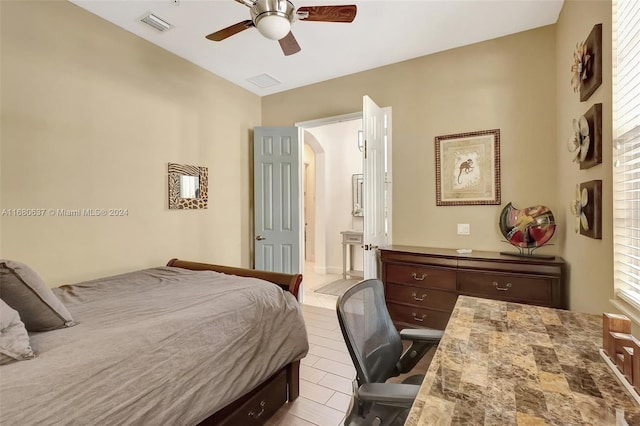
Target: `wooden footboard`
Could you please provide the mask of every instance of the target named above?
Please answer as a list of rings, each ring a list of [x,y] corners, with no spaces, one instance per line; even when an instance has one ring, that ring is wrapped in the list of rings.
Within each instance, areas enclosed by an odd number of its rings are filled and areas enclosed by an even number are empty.
[[[215,413],[203,421],[198,425],[263,425],[284,403],[294,401],[299,395],[299,373],[300,361],[295,361],[285,366],[264,382],[251,391]],[[299,287],[302,281],[302,274],[288,274],[209,264],[172,259],[167,264],[167,266],[195,270],[210,270],[227,274],[248,277],[254,277],[275,283],[298,298]]]
[[[299,288],[302,281],[302,274],[288,274],[266,271],[233,267],[180,260],[173,258],[167,264],[167,266],[176,267],[193,270],[210,270],[227,274],[248,277],[253,277],[272,282],[293,294],[299,300],[298,294]]]

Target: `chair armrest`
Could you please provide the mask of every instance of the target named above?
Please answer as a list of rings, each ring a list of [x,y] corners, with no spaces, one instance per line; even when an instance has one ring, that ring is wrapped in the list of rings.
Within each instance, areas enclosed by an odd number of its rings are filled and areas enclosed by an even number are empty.
[[[360,401],[375,402],[381,404],[400,406],[405,406],[409,409],[414,401],[420,388],[419,385],[388,383],[366,383],[359,387],[358,392],[358,398]]]
[[[396,375],[408,372],[414,368],[418,362],[430,348],[438,345],[442,337],[443,333],[442,331],[433,329],[404,329],[400,331],[401,340],[411,340],[412,344],[402,355],[396,366]]]
[[[421,342],[432,343],[437,344],[441,339],[443,335],[443,331],[439,330],[431,329],[404,329],[400,331],[400,336],[402,340],[411,340],[415,342]]]

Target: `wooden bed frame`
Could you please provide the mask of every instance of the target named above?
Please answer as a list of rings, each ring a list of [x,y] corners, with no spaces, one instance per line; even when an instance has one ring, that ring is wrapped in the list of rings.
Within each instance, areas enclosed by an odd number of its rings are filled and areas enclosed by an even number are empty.
[[[285,366],[264,382],[248,393],[219,410],[203,421],[198,425],[263,425],[284,403],[294,401],[299,395],[299,373],[300,361],[295,361]],[[272,282],[293,294],[298,300],[298,293],[302,278],[302,274],[288,274],[225,266],[179,260],[174,258],[166,264],[170,267],[176,267],[193,270],[210,270],[227,274],[248,277],[253,277]]]

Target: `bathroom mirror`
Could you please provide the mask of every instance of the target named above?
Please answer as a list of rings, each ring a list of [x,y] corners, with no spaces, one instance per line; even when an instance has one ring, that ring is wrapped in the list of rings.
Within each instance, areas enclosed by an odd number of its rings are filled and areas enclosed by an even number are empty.
[[[360,217],[364,216],[363,205],[363,174],[353,174],[352,177],[352,215]]]
[[[208,168],[202,167],[172,163],[168,163],[169,189],[169,209],[206,209],[208,206]]]

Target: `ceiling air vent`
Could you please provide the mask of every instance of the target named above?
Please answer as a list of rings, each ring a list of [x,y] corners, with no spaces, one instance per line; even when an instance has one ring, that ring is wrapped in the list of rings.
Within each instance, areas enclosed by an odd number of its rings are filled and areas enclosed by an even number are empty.
[[[140,21],[148,25],[161,32],[171,29],[173,26],[165,20],[159,17],[151,12],[149,12],[140,19]]]
[[[276,85],[281,84],[281,82],[272,76],[268,74],[264,73],[247,79],[251,83],[261,88],[264,88]]]

